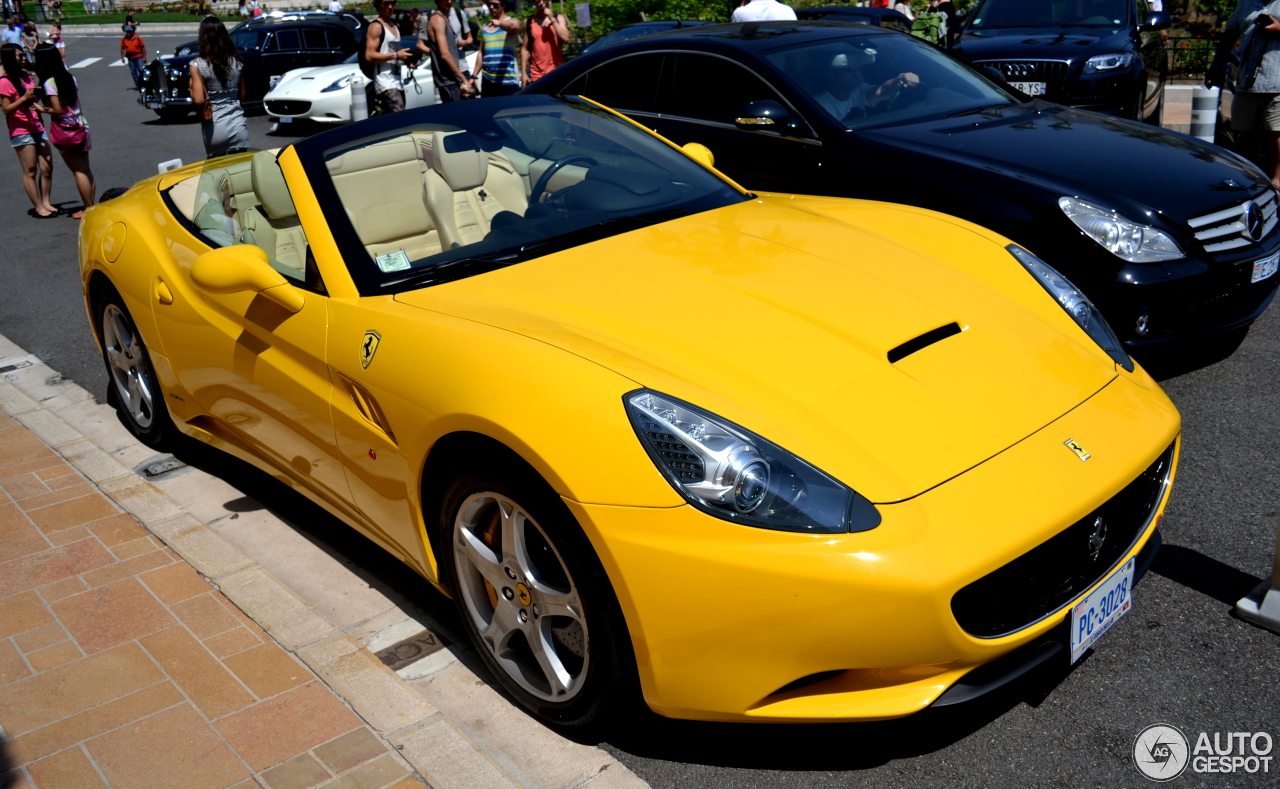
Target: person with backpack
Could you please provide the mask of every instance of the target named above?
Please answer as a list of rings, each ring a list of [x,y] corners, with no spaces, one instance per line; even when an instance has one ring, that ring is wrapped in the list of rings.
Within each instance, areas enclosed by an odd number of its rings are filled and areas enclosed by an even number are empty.
[[[24,189],[33,206],[30,214],[38,218],[48,218],[56,216],[61,212],[50,203],[52,167],[51,153],[45,134],[45,128],[39,117],[39,111],[49,111],[40,104],[36,84],[23,68],[22,46],[5,42],[0,48],[0,64],[4,72],[0,75],[0,106],[6,118],[11,146],[18,156],[23,172]]]
[[[76,80],[67,69],[65,61],[57,47],[50,42],[37,45],[35,52],[35,70],[45,94],[50,116],[48,129],[50,141],[59,151],[66,165],[72,173],[82,201],[82,208],[71,215],[71,219],[81,219],[85,210],[94,204],[96,187],[89,160],[91,141],[88,125],[81,108]]]
[[[524,41],[521,51],[521,73],[526,76],[526,84],[532,83],[562,64],[564,60],[562,46],[570,40],[567,19],[564,14],[553,14],[550,8],[551,0],[536,0],[536,12],[526,20]]]
[[[405,108],[405,96],[401,74],[400,64],[409,60],[413,53],[407,48],[400,48],[400,33],[391,15],[396,5],[396,0],[377,0],[378,17],[367,26],[364,45],[358,58],[361,71],[370,81],[366,87],[371,116],[401,111]]]
[[[512,95],[523,87],[524,79],[516,60],[516,51],[520,46],[520,23],[506,13],[504,0],[487,0],[486,4],[491,15],[481,29],[481,54],[475,60],[473,77],[481,76],[482,96],[487,97]]]
[[[453,0],[436,0],[437,7],[426,16],[425,35],[419,35],[417,48],[431,57],[433,79],[442,103],[458,101],[467,96],[474,95],[476,88],[475,82],[466,71],[461,49],[462,44],[454,24]],[[470,42],[469,31],[465,41]]]

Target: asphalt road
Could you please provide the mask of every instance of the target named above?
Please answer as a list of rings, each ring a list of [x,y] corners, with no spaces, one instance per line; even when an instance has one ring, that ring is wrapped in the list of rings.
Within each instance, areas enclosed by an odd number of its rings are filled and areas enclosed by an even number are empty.
[[[603,745],[655,787],[1052,786],[1139,786],[1147,783],[1130,761],[1135,737],[1149,724],[1173,723],[1195,740],[1199,733],[1267,731],[1276,742],[1269,774],[1183,775],[1175,785],[1216,787],[1276,785],[1280,774],[1280,638],[1230,617],[1231,604],[1268,574],[1280,507],[1280,480],[1276,447],[1280,434],[1280,308],[1271,307],[1232,356],[1210,365],[1199,355],[1165,360],[1161,377],[1184,417],[1184,445],[1179,475],[1163,525],[1165,550],[1135,593],[1135,607],[1077,667],[1046,670],[997,698],[944,714],[924,714],[905,721],[859,725],[783,726],[704,724],[642,718]],[[15,155],[0,155],[0,331],[65,375],[103,397],[107,381],[85,318],[76,271],[76,221],[30,219]],[[156,163],[173,157],[191,162],[203,157],[198,123],[163,124],[135,103],[126,68],[108,67],[118,39],[68,36],[69,60],[105,58],[76,72],[94,137],[93,164],[99,188],[128,185],[155,172]],[[251,143],[258,147],[280,147],[306,128],[270,135],[265,117],[250,118]],[[77,202],[72,180],[55,153],[54,202],[69,207]],[[170,50],[192,35],[145,35],[150,48]]]

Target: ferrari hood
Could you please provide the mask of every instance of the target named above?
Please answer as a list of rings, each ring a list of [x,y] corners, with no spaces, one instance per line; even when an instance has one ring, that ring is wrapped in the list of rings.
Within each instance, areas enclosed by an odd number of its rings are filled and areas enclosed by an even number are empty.
[[[358,65],[347,63],[340,63],[328,66],[303,68],[292,70],[283,75],[271,92],[277,94],[287,91],[304,92],[318,92],[341,78],[358,71]]]
[[[903,500],[948,480],[1037,431],[1105,387],[1115,376],[1114,365],[1001,246],[1002,240],[966,223],[919,209],[852,200],[768,197],[645,228],[471,278],[397,295],[402,302],[503,328],[548,343],[620,373],[642,386],[684,399],[758,433],[840,479],[876,503]],[[617,418],[626,419],[620,399]]]

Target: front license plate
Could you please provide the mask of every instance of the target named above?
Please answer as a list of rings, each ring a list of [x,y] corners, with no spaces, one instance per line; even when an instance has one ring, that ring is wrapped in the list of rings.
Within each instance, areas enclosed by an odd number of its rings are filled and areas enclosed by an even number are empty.
[[[291,123],[294,118],[290,117],[283,116],[278,119],[280,123]]]
[[[1047,83],[1043,82],[1010,82],[1009,84],[1014,88],[1029,96],[1039,96],[1046,94]]]
[[[148,101],[146,105],[148,109],[156,109],[163,108],[163,102],[157,101]]]
[[[1070,641],[1071,651],[1070,662],[1074,663],[1108,630],[1131,609],[1135,559],[1131,558],[1127,563],[1109,577],[1092,593],[1073,608]]]
[[[1280,268],[1280,251],[1265,259],[1258,261],[1253,264],[1251,283],[1255,283],[1269,278],[1277,273],[1278,268]]]

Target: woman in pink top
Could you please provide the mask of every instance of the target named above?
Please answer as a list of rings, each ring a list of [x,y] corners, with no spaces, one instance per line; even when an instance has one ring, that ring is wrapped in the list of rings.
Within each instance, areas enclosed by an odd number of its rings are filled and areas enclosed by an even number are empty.
[[[569,39],[569,32],[566,18],[563,14],[552,14],[550,8],[551,0],[537,0],[535,14],[528,18],[521,53],[521,61],[522,71],[528,75],[528,83],[535,81],[563,63],[562,44],[567,43]]]
[[[39,218],[57,216],[60,212],[50,203],[52,164],[50,147],[45,136],[45,128],[37,113],[50,111],[38,103],[35,81],[22,68],[22,48],[15,44],[4,44],[0,49],[0,65],[3,69],[0,79],[0,105],[6,118],[11,146],[17,154],[23,169],[24,188],[34,207],[30,213]]]

